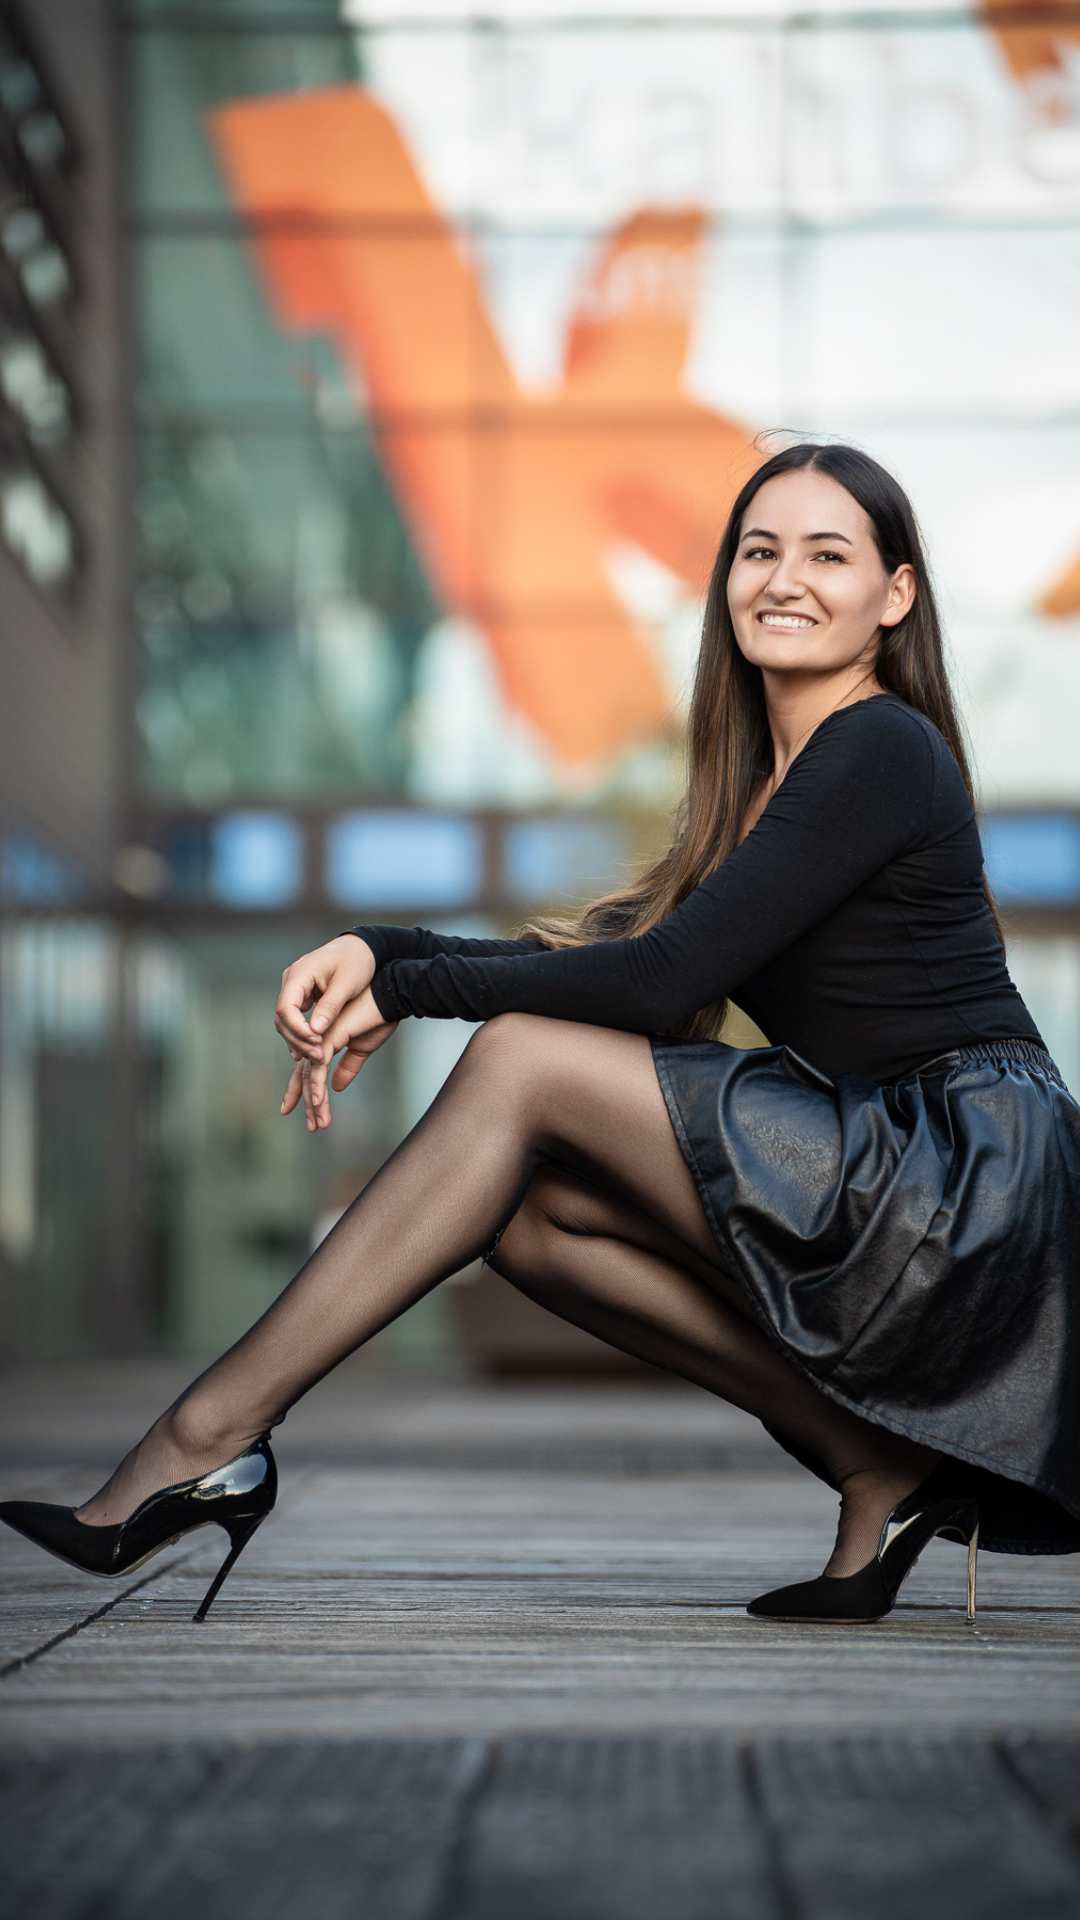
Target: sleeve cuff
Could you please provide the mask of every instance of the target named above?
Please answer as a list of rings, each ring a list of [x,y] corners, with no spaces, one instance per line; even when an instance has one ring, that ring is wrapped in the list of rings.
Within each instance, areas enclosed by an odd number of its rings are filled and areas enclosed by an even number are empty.
[[[340,930],[342,934],[348,933],[365,940],[374,955],[377,968],[383,965],[388,958],[385,941],[381,929],[361,924],[357,924]]]
[[[404,1010],[398,1003],[391,981],[388,977],[389,966],[377,970],[369,986],[376,1008],[385,1021],[395,1021],[403,1017]]]

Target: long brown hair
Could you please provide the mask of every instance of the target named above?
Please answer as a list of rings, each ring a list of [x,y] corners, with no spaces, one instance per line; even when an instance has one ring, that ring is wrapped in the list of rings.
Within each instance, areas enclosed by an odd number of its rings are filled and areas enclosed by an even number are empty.
[[[926,715],[937,726],[953,753],[973,805],[977,804],[965,744],[944,661],[941,627],[918,527],[910,502],[897,481],[869,455],[850,445],[800,442],[769,457],[751,476],[734,499],[710,576],[686,730],[687,786],[672,815],[674,836],[668,850],[629,887],[598,897],[572,917],[548,915],[529,920],[517,929],[519,937],[535,935],[552,949],[641,934],[663,919],[734,851],[744,816],[761,781],[773,771],[774,757],[761,672],[739,649],[728,605],[727,587],[744,510],[767,479],[797,468],[821,470],[844,486],[867,513],[883,567],[889,576],[903,563],[911,564],[917,580],[913,603],[898,624],[883,629],[873,669],[880,684]],[[728,1009],[727,999],[707,1004],[671,1030],[677,1038],[714,1038]],[[983,885],[992,920],[1004,948],[1002,926],[984,869]]]

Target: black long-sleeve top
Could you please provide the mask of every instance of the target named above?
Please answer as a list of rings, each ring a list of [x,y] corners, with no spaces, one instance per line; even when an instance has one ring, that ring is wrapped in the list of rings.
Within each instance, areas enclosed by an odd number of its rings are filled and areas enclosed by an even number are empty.
[[[377,960],[372,995],[387,1021],[410,1015],[483,1021],[502,1011],[521,1011],[662,1035],[702,1006],[730,995],[774,1044],[785,1043],[827,1072],[857,1071],[884,1082],[948,1049],[987,1039],[1041,1036],[1010,975],[982,887],[982,851],[975,814],[955,759],[937,726],[896,694],[868,696],[829,715],[815,728],[745,840],[667,916],[644,934],[551,951],[536,939],[471,939],[379,924],[349,928],[368,942]]]

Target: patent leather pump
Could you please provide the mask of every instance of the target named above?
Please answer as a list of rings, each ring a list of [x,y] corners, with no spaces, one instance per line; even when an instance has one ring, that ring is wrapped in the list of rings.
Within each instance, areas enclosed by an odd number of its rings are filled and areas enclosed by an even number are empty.
[[[277,1468],[267,1434],[262,1434],[236,1458],[204,1474],[167,1487],[148,1497],[124,1520],[113,1525],[90,1525],[79,1520],[71,1506],[21,1500],[0,1502],[0,1518],[35,1544],[83,1571],[110,1577],[128,1574],[161,1549],[203,1525],[214,1522],[225,1528],[231,1548],[192,1619],[203,1622],[215,1597],[242,1550],[274,1506],[277,1492]]]
[[[935,1534],[967,1542],[967,1620],[974,1623],[979,1513],[972,1475],[964,1465],[945,1455],[935,1466],[928,1477],[894,1506],[883,1521],[875,1556],[851,1576],[820,1575],[815,1579],[771,1590],[749,1602],[746,1611],[755,1617],[834,1624],[868,1623],[880,1619],[893,1608],[902,1582],[929,1541]]]

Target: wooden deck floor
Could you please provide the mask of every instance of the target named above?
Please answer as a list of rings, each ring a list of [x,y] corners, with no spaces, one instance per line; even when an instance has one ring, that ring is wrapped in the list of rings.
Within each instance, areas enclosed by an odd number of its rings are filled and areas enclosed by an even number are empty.
[[[3,1737],[0,1849],[14,1865],[9,1908],[41,1915],[217,1913],[372,1915],[373,1920],[641,1916],[942,1916],[1080,1916],[1080,1560],[980,1555],[978,1620],[965,1621],[963,1548],[932,1541],[887,1619],[863,1629],[767,1624],[744,1613],[754,1592],[819,1570],[832,1539],[837,1497],[790,1462],[755,1423],[690,1388],[629,1384],[499,1387],[383,1383],[366,1370],[341,1368],[274,1435],[282,1477],[279,1501],[199,1627],[190,1617],[227,1545],[210,1527],[116,1583],[81,1575],[4,1529],[0,1545],[0,1709]],[[0,1496],[81,1501],[187,1376],[172,1369],[55,1369],[7,1381],[0,1424]]]

